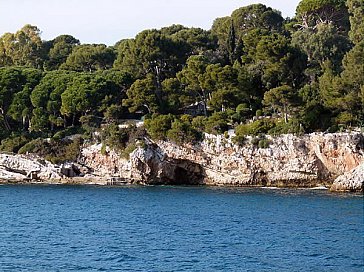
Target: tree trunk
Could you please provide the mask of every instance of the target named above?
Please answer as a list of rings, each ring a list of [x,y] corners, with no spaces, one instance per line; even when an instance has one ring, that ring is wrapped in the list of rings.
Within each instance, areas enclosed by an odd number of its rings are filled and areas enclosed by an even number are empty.
[[[204,90],[202,90],[203,102],[204,110],[204,114],[207,118],[207,100],[206,95]]]
[[[11,129],[10,125],[7,119],[7,116],[3,114],[1,114],[3,118],[4,125],[6,130],[10,131]]]

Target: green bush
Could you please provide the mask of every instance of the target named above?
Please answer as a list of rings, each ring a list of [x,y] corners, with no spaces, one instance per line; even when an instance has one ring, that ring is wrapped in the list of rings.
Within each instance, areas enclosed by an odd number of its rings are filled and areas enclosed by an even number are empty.
[[[123,150],[126,146],[129,139],[129,135],[128,134],[127,129],[121,128],[119,128],[119,126],[115,124],[111,124],[109,125],[104,127],[101,132],[101,139],[102,143],[112,148],[119,150]]]
[[[175,116],[174,116],[170,114],[166,115],[153,115],[150,119],[146,119],[144,123],[145,126],[148,132],[152,139],[157,140],[165,140],[167,137],[167,133],[169,129],[171,129],[172,124],[173,120],[174,122]]]
[[[56,164],[65,162],[69,161],[73,161],[77,160],[77,159],[80,154],[80,148],[82,144],[82,138],[80,137],[76,137],[75,139],[71,140],[62,140],[58,141],[52,140],[48,143],[48,142],[44,145],[44,149],[42,151],[43,154],[38,154],[42,156],[47,160],[51,161],[51,162]]]
[[[12,134],[10,137],[5,139],[1,141],[0,150],[2,151],[14,153],[17,153],[21,147],[27,143],[31,140],[27,135],[17,134]]]
[[[249,135],[256,136],[260,134],[265,134],[275,126],[275,122],[269,119],[261,119],[263,120],[258,120],[252,123],[240,125],[235,128],[235,134],[238,136],[245,136]]]
[[[130,156],[130,155],[137,147],[138,146],[134,143],[129,143],[126,147],[121,153],[121,157],[125,158],[125,159],[129,160]]]
[[[55,140],[60,140],[68,136],[70,136],[76,134],[81,134],[85,131],[81,128],[79,127],[75,127],[73,126],[59,131],[54,134],[52,138]]]
[[[27,143],[19,149],[18,154],[34,153],[38,153],[43,147],[44,143],[44,140],[40,138],[37,138]]]
[[[205,131],[205,126],[207,119],[207,117],[203,116],[198,116],[194,118],[193,118],[191,123],[193,128],[201,132]]]
[[[226,113],[224,112],[215,112],[209,117],[208,118],[205,123],[205,131],[208,133],[214,134],[216,135],[221,134],[228,130],[228,117]]]
[[[261,148],[267,148],[269,147],[271,143],[268,139],[264,138],[265,139],[260,139],[258,143],[258,147]]]
[[[172,124],[171,129],[167,131],[167,138],[178,144],[187,143],[192,143],[200,141],[202,138],[202,133],[201,133],[195,129],[193,127],[189,119],[184,118],[184,119],[180,118],[182,119],[175,119]]]
[[[105,156],[107,152],[106,153],[106,148],[107,146],[103,143],[101,147],[100,153]]]
[[[236,145],[243,146],[246,142],[246,137],[242,135],[237,135],[232,138],[233,143],[238,144]]]
[[[143,140],[146,135],[145,129],[141,127],[137,128],[135,125],[130,123],[131,124],[127,124],[127,127],[120,127],[114,123],[104,127],[101,131],[101,139],[102,145],[101,150],[101,154],[105,155],[107,146],[119,152],[121,152],[121,156],[126,157],[128,156],[122,154],[128,154],[132,152],[130,150],[132,146],[135,146],[135,142],[139,140]]]
[[[252,138],[250,143],[254,146],[260,148],[268,148],[270,146],[271,142],[271,141],[267,139],[265,135],[261,134],[256,137],[254,137]]]
[[[253,146],[258,146],[260,139],[259,137],[253,137],[250,142]]]
[[[303,127],[297,119],[290,119],[288,123],[285,123],[284,120],[281,120],[277,122],[276,123],[275,127],[274,127],[268,131],[268,134],[273,135],[289,134],[293,134],[300,135],[304,133],[304,129]]]

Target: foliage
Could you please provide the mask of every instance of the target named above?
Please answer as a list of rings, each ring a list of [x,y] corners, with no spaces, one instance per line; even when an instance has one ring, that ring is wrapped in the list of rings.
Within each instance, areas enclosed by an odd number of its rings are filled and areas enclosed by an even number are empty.
[[[42,149],[44,144],[44,140],[40,138],[39,138],[32,140],[27,143],[21,147],[18,151],[18,154],[37,153],[39,153]]]
[[[103,145],[104,152],[107,146],[117,151],[124,152],[129,146],[129,149],[139,140],[144,138],[145,134],[144,128],[138,128],[131,123],[121,125],[113,124],[109,124],[101,128],[100,133],[100,139]]]
[[[30,141],[30,139],[28,135],[16,133],[12,133],[9,137],[1,141],[0,150],[12,153],[17,153],[20,148],[24,145]]]
[[[69,161],[76,161],[76,160],[80,153],[80,148],[82,144],[82,140],[81,137],[76,137],[72,140],[68,139],[56,140],[51,139],[50,141],[43,141],[40,145],[36,145],[33,151],[35,153],[49,161],[56,164],[63,163]],[[35,142],[38,143],[40,142]]]
[[[268,139],[264,138],[262,139],[260,139],[258,143],[258,147],[261,148],[267,148],[269,147],[271,143]]]
[[[44,60],[43,49],[42,41],[40,37],[40,30],[35,26],[28,24],[15,33],[6,33],[0,37],[0,66],[21,66],[37,68],[41,68]]]
[[[268,131],[268,134],[276,136],[278,135],[285,134],[293,134],[300,135],[304,133],[304,129],[302,124],[301,123],[298,119],[292,119],[287,122],[283,121],[285,120],[280,120],[274,124],[276,125]]]
[[[149,134],[152,138],[153,139],[159,140],[163,140],[167,138],[167,133],[171,128],[173,120],[174,122],[175,117],[171,114],[167,115],[160,115],[154,114],[150,119],[146,119],[145,122],[145,126]]]
[[[61,69],[65,69],[77,71],[92,72],[92,71],[110,69],[112,66],[115,59],[115,53],[112,49],[107,47],[104,45],[92,45],[84,44],[86,45],[81,45],[73,48],[72,52],[68,56],[65,63],[60,66]]]
[[[251,123],[239,125],[235,128],[235,133],[237,137],[252,135],[252,136],[256,136],[260,134],[267,134],[271,129],[275,127],[275,123],[273,120],[269,119],[260,119],[262,120],[258,120]]]
[[[0,137],[2,150],[27,152],[41,150],[42,138],[53,136],[51,142],[61,150],[71,144],[67,139],[74,133],[82,133],[90,139],[98,138],[96,131],[101,131],[101,142],[106,146],[129,152],[135,143],[146,132],[133,127],[119,126],[123,119],[145,118],[145,127],[152,139],[168,139],[178,143],[199,141],[204,132],[221,134],[236,126],[237,135],[233,140],[240,144],[244,143],[247,135],[294,133],[317,131],[332,131],[353,126],[361,126],[364,119],[364,57],[364,7],[361,0],[303,0],[298,4],[296,18],[283,19],[280,12],[261,4],[255,4],[236,9],[230,16],[216,19],[210,30],[179,25],[173,25],[159,29],[143,30],[134,38],[121,40],[112,47],[101,44],[81,44],[78,39],[70,35],[61,35],[52,40],[42,42],[41,32],[36,26],[26,25],[14,33],[5,33],[0,38]],[[65,159],[73,156],[52,149],[49,142],[44,141],[44,154]],[[268,144],[261,142],[262,148]]]
[[[181,116],[180,119],[176,119],[172,122],[170,131],[169,129],[167,133],[167,138],[178,144],[189,143],[194,143],[200,141],[202,138],[202,134],[195,128],[193,126],[191,122],[192,121],[190,117],[185,115],[186,116]]]
[[[134,143],[129,143],[124,149],[121,153],[121,156],[124,158],[128,160],[130,158],[130,154],[137,148],[137,145]]]
[[[221,134],[228,130],[228,117],[226,113],[227,112],[216,112],[206,119],[205,124],[205,131],[208,133],[216,134]]]
[[[345,0],[302,0],[298,5],[296,9],[296,13],[298,18],[300,18],[303,22],[302,26],[307,28],[308,27],[315,27],[317,23],[334,23],[343,27],[346,28],[348,27],[348,12],[345,6]]]

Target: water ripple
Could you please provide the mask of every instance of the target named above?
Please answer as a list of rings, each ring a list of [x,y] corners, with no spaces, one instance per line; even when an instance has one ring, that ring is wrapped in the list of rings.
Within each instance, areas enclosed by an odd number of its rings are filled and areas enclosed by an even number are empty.
[[[0,271],[212,271],[362,271],[364,251],[363,195],[333,194],[326,191],[308,190],[221,188],[181,187],[130,187],[114,188],[58,186],[0,186]]]

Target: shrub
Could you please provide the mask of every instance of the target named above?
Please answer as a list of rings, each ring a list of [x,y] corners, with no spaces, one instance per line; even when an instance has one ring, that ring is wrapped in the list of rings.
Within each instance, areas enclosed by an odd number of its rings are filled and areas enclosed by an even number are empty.
[[[303,127],[297,119],[290,119],[288,123],[286,123],[282,120],[276,123],[275,127],[274,127],[268,131],[268,134],[272,135],[291,134],[295,134],[299,135],[304,133],[305,132]]]
[[[205,129],[207,133],[215,134],[215,135],[224,133],[224,132],[228,130],[228,118],[226,113],[222,112],[215,112],[206,120],[205,125]]]
[[[275,125],[274,121],[267,119],[261,119],[263,120],[258,120],[252,123],[240,125],[235,128],[235,134],[238,136],[245,136],[249,135],[256,136],[260,134],[264,134],[271,130]]]
[[[246,137],[242,135],[238,135],[232,138],[233,143],[238,144],[236,145],[243,146],[246,142]]]
[[[15,153],[17,153],[21,147],[27,143],[31,140],[27,135],[17,134],[12,134],[10,137],[5,139],[1,141],[0,150],[3,151]]]
[[[106,145],[103,143],[101,147],[100,152],[103,156],[105,156],[107,152],[106,149]]]
[[[256,147],[261,148],[268,148],[270,146],[271,142],[271,141],[267,139],[265,135],[264,135],[261,134],[256,137],[253,137],[251,140],[251,144]]]
[[[81,137],[77,137],[73,140],[62,140],[58,141],[52,140],[49,143],[45,144],[43,151],[42,149],[43,154],[38,154],[44,157],[48,160],[55,164],[62,163],[68,161],[76,161],[80,153],[80,148],[82,143],[82,139]]]
[[[181,119],[175,119],[173,122],[170,130],[168,130],[167,135],[168,138],[178,144],[187,143],[193,143],[198,141],[202,139],[202,135],[198,130],[194,129],[189,119],[184,118],[184,121],[181,117]]]
[[[37,138],[27,143],[19,149],[18,154],[34,153],[38,153],[43,147],[44,143],[44,140],[40,138]]]
[[[77,134],[81,134],[85,131],[82,128],[78,127],[69,127],[67,128],[59,131],[54,134],[52,138],[57,141],[62,139],[68,136],[74,135]]]
[[[111,124],[103,128],[101,132],[101,139],[102,143],[115,149],[121,150],[125,148],[129,139],[129,137],[126,129],[119,128],[119,126],[115,124]]]
[[[126,147],[121,153],[121,157],[125,158],[125,159],[129,160],[130,156],[130,155],[137,147],[138,146],[134,143],[129,143]]]
[[[271,143],[268,139],[264,138],[265,139],[260,139],[258,143],[258,147],[261,148],[267,148],[269,147]]]
[[[258,146],[260,139],[259,137],[253,137],[250,142],[253,146]]]
[[[194,118],[193,118],[191,123],[193,128],[201,132],[205,131],[205,126],[207,119],[207,117],[203,116],[198,116]]]
[[[167,138],[167,131],[170,129],[175,118],[173,115],[169,114],[167,115],[154,115],[149,119],[145,120],[145,126],[148,132],[152,139],[159,140],[163,140]]]

